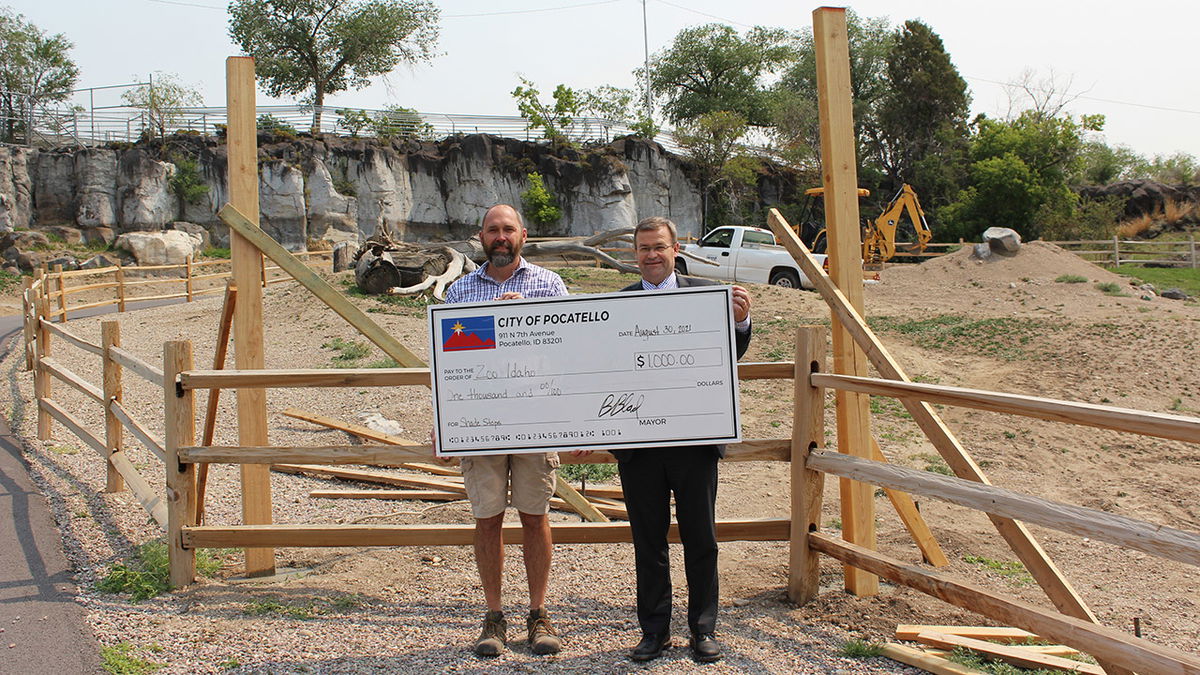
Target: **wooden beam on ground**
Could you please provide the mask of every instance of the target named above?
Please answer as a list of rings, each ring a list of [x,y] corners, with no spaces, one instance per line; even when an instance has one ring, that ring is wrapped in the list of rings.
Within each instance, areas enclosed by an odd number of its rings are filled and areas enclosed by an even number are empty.
[[[912,666],[935,675],[987,675],[987,671],[980,670],[952,662],[938,655],[931,654],[912,647],[891,643],[885,644],[880,655],[901,663]]]
[[[261,546],[282,547],[421,546],[463,546],[472,544],[475,526],[471,524],[453,525],[301,525],[278,524],[261,526],[208,526],[185,528],[184,543],[191,548],[211,548]],[[629,522],[608,522],[604,523],[551,523],[552,537],[555,544],[627,543],[631,541]],[[718,541],[783,541],[789,537],[789,520],[784,519],[716,521]],[[518,544],[522,542],[522,529],[519,523],[506,523],[502,531],[505,544]],[[667,539],[675,544],[679,542],[677,525],[671,524]]]
[[[227,167],[229,203],[220,211],[238,213],[238,227],[230,227],[231,265],[233,282],[240,290],[235,309],[234,337],[236,367],[240,370],[262,369],[265,364],[263,339],[262,288],[260,284],[263,266],[261,239],[272,241],[259,227],[259,185],[255,97],[254,60],[249,57],[229,57],[226,62],[227,104]],[[248,524],[268,524],[272,522],[270,471],[266,465],[240,465],[243,521]],[[242,388],[237,391],[238,441],[241,446],[268,446],[266,392],[259,388]],[[275,573],[274,551],[267,548],[247,550],[245,562],[247,576],[267,576]]]
[[[827,374],[818,375],[821,386],[901,399],[913,398],[928,402],[957,406],[1118,431],[1200,444],[1200,418],[1007,393],[923,383],[917,383]]]
[[[335,478],[403,487],[412,487],[456,492],[466,495],[465,487],[461,481],[449,478],[433,478],[422,476],[403,476],[353,469],[336,469],[318,466],[287,464],[273,464],[270,469],[281,473],[300,474],[330,478]]]
[[[813,34],[816,56],[816,75],[824,198],[830,272],[835,284],[845,295],[850,305],[861,313],[863,309],[862,266],[855,134],[846,12],[844,8],[821,7],[813,11]],[[846,540],[871,549],[876,547],[874,498],[871,486],[844,479],[840,482],[842,531]],[[871,437],[868,396],[839,390],[836,395],[837,444],[839,452],[869,458]],[[835,312],[832,318],[833,371],[838,373],[862,376],[867,375],[867,359]],[[845,567],[845,589],[855,595],[868,596],[878,593],[878,581],[860,569]]]
[[[609,520],[605,514],[577,491],[559,474],[555,471],[555,495],[561,499],[569,508],[580,514],[584,519],[590,522],[608,522]]]
[[[1000,660],[1019,667],[1035,669],[1044,668],[1097,675],[1105,675],[1105,671],[1098,666],[1051,655],[1039,654],[1025,650],[1020,646],[1002,645],[973,638],[939,633],[932,631],[924,631],[918,635],[917,640],[921,643],[944,649],[952,650],[959,647],[975,651],[995,660]]]
[[[290,408],[282,411],[283,415],[329,428],[343,431],[362,439],[392,445],[411,447],[427,448],[430,456],[433,452],[431,446],[421,446],[406,439],[378,432],[365,426],[333,419],[328,417]],[[407,462],[395,466],[399,468],[422,471],[436,475],[449,475],[456,476],[461,475],[460,470],[448,466]]]
[[[928,525],[911,496],[905,492],[885,487],[885,493],[901,520],[920,550],[925,561],[935,567],[944,567],[949,565],[949,561],[931,532]],[[887,462],[876,439],[871,439],[871,459],[878,462]]]
[[[936,625],[908,625],[902,624],[897,626],[894,639],[909,641],[916,641],[918,634],[924,631],[928,631],[992,641],[1012,643],[1018,643],[1033,640],[1042,640],[1040,636],[1021,629],[1005,626],[958,626]]]
[[[982,588],[949,577],[939,572],[932,572],[821,533],[810,534],[810,544],[820,552],[852,565],[863,567],[874,574],[941,599],[953,605],[976,612],[993,620],[1028,630],[1042,636],[1076,648],[1116,667],[1161,675],[1200,675],[1200,658],[1172,648],[1162,646],[1117,630],[1063,614],[1059,614],[1027,602],[999,595]]]
[[[808,543],[808,533],[819,530],[823,500],[824,475],[810,468],[807,461],[810,453],[824,447],[825,428],[824,423],[825,389],[811,385],[810,374],[826,369],[825,328],[815,326],[801,326],[797,328],[795,353],[793,431],[791,443],[790,486],[790,510],[792,523],[790,532],[788,574],[788,596],[794,603],[803,604],[816,598],[819,591],[819,557]]]
[[[434,501],[452,501],[464,499],[465,494],[461,492],[433,490],[418,490],[406,489],[404,490],[314,490],[309,493],[309,498],[334,499],[419,500]]]
[[[909,381],[907,375],[856,309],[852,307],[776,209],[770,209],[768,222],[777,239],[787,248],[816,289],[863,349],[882,377],[900,381]],[[997,516],[989,516],[998,531],[1058,609],[1069,615],[1097,622],[1093,613],[1023,524]],[[899,399],[939,453],[958,477],[988,484],[986,476],[929,404],[908,399]]]
[[[236,304],[236,286],[231,282],[227,282],[218,327],[218,332],[213,361],[213,370],[223,370],[225,365],[229,340],[231,335],[234,311]],[[201,445],[211,447],[215,434],[215,425],[221,390],[213,388],[208,395]],[[210,465],[204,464],[197,469],[197,524],[203,524],[204,520],[206,491]]]
[[[878,485],[885,485],[1000,516],[1031,522],[1058,530],[1107,542],[1200,567],[1200,534],[1177,529],[1095,509],[1065,504],[959,478],[827,452],[811,453],[808,464],[813,469]]]

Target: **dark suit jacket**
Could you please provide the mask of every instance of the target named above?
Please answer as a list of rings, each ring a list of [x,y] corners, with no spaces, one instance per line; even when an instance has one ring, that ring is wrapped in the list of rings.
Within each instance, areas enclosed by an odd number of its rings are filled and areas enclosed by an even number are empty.
[[[692,277],[676,274],[677,283],[680,288],[703,286],[720,285],[719,281],[704,278]],[[735,330],[735,340],[737,351],[737,358],[740,359],[748,349],[751,337],[751,329],[744,332]],[[627,461],[636,450],[611,450],[611,454],[619,461]],[[623,291],[643,291],[642,280],[638,281],[620,290]],[[697,446],[714,448],[719,457],[724,457],[725,451],[725,445]]]

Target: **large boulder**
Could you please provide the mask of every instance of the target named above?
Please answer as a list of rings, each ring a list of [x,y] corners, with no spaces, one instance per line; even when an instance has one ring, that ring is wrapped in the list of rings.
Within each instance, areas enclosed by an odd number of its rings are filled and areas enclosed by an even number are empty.
[[[31,154],[27,148],[0,145],[0,232],[7,232],[19,228],[28,228],[32,221],[32,184],[30,179],[28,165]]]
[[[987,244],[992,251],[998,254],[1008,256],[1016,255],[1019,251],[1021,244],[1021,237],[1014,229],[999,227],[990,227],[982,233],[983,243]]]
[[[184,263],[188,256],[193,256],[201,250],[202,242],[198,235],[178,230],[169,230],[158,232],[131,232],[120,235],[114,245],[115,249],[129,252],[140,265],[167,265]]]
[[[10,247],[15,247],[22,250],[25,250],[37,247],[49,247],[49,240],[45,233],[40,231],[20,230],[6,233],[0,236],[0,249],[6,249]]]
[[[44,224],[60,224],[73,222],[76,215],[75,205],[76,187],[74,166],[75,162],[73,153],[66,151],[39,152],[36,158],[36,170],[33,187],[34,205],[37,222]]]
[[[48,236],[57,238],[67,245],[73,245],[83,243],[83,233],[78,229],[62,225],[54,225],[44,229]]]

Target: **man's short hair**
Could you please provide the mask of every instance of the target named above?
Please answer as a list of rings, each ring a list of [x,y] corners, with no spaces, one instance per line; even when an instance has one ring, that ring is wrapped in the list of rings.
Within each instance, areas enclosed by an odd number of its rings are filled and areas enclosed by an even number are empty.
[[[644,232],[651,232],[656,231],[662,228],[666,228],[669,232],[672,245],[678,242],[676,225],[670,220],[664,217],[653,216],[642,219],[636,226],[634,236],[636,241],[637,233]]]
[[[484,213],[479,223],[481,231],[488,215],[495,209],[499,207],[506,207],[512,210],[516,216],[520,227],[525,228],[523,217],[520,211],[514,207],[508,204],[498,203],[488,208]]]

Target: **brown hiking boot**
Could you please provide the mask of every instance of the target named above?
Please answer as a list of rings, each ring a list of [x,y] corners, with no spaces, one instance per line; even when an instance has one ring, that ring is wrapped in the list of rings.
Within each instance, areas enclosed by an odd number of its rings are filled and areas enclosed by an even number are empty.
[[[529,612],[527,620],[528,639],[531,650],[534,654],[542,655],[557,654],[561,649],[561,642],[544,609],[534,609]]]
[[[507,625],[502,611],[488,611],[485,616],[484,624],[480,636],[474,646],[474,652],[480,656],[498,656],[506,645],[506,631]]]

